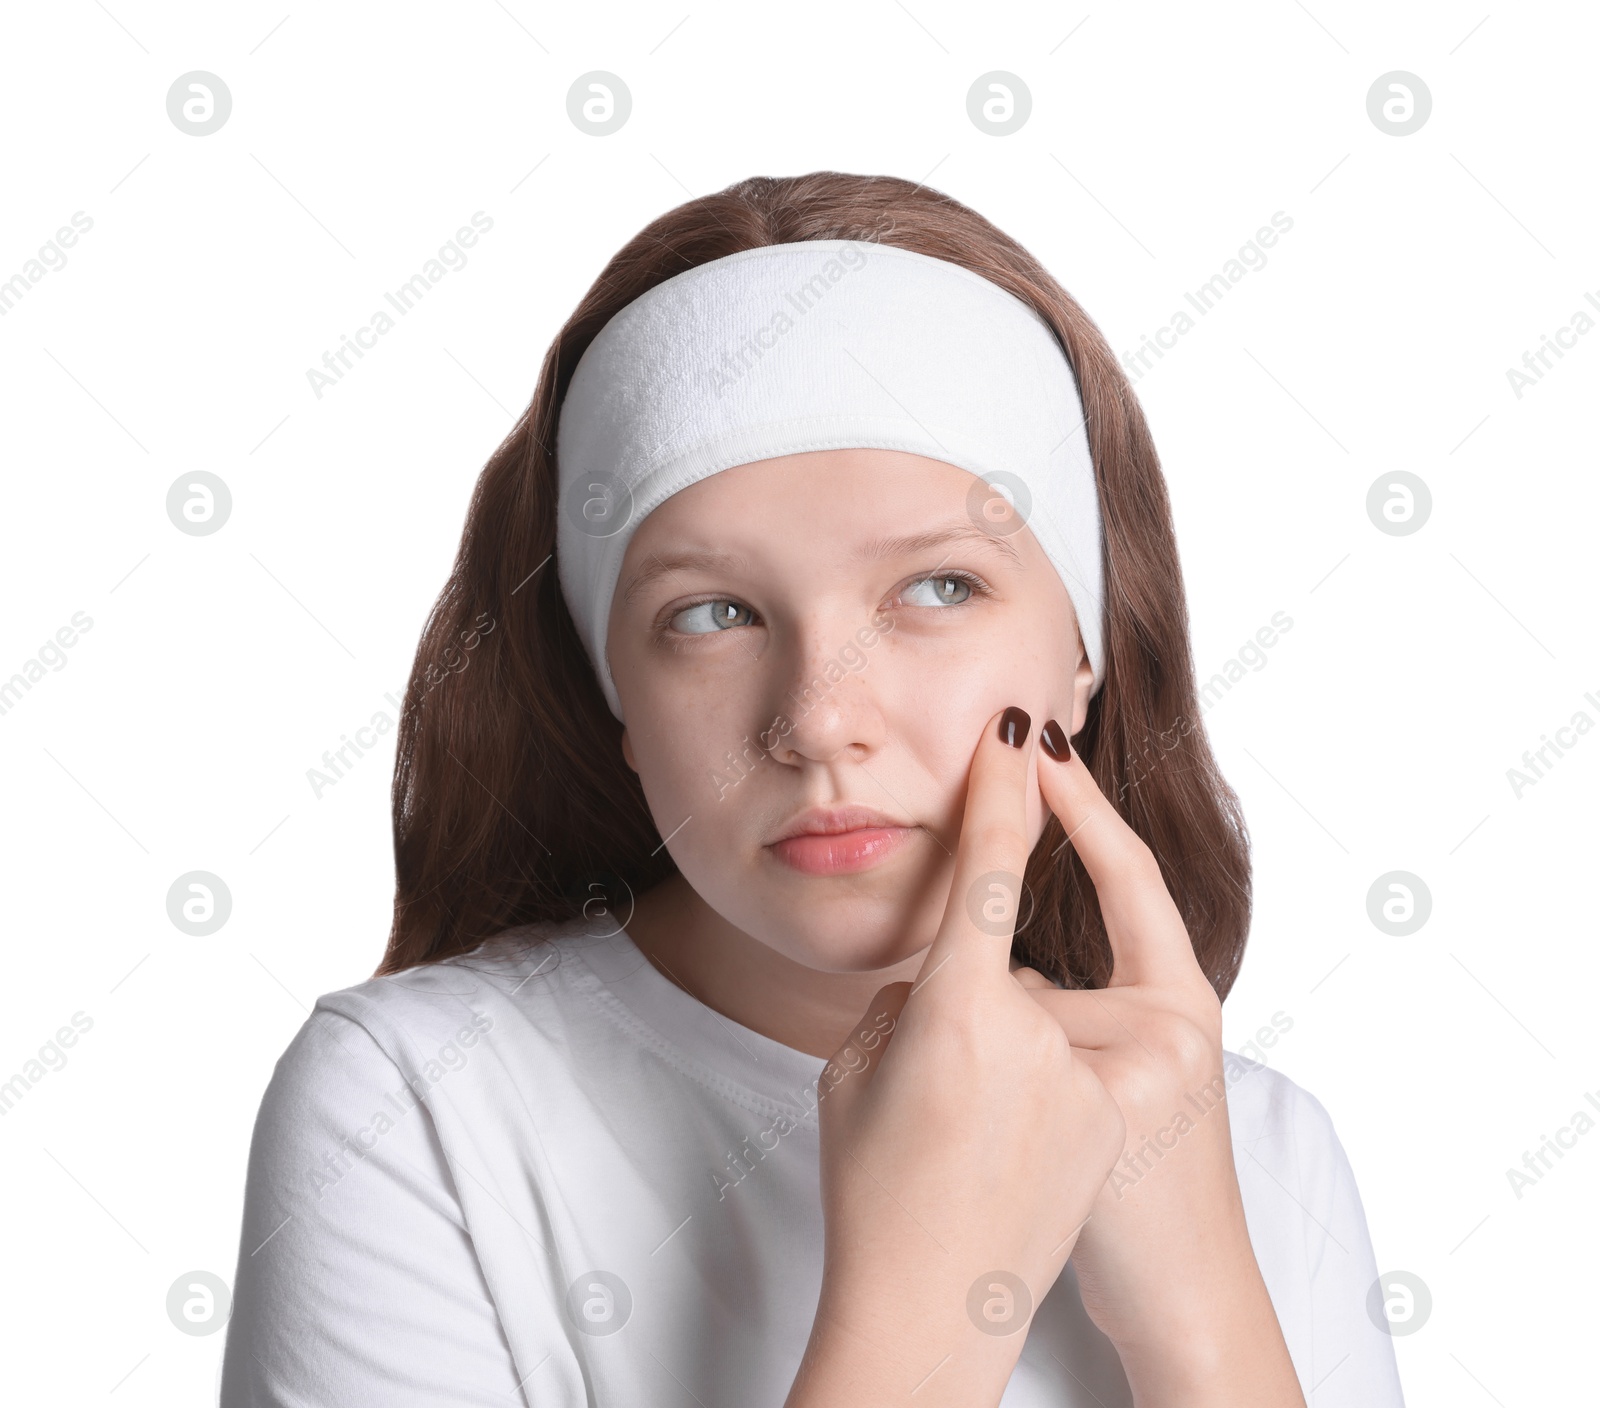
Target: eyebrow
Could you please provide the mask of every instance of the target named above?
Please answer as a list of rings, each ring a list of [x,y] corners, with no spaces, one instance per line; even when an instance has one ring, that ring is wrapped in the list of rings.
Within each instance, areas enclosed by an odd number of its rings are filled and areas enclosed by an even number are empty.
[[[1008,537],[990,533],[969,520],[954,522],[920,533],[891,538],[874,539],[866,545],[858,556],[865,560],[880,560],[908,556],[953,543],[964,543],[996,550],[1019,568],[1023,565],[1021,556]]]
[[[664,557],[653,553],[647,564],[633,577],[622,594],[624,604],[629,603],[660,576],[683,570],[741,570],[748,566],[748,560],[735,554],[708,550],[697,550],[674,553]]]
[[[968,521],[950,523],[918,533],[869,540],[856,555],[858,561],[890,560],[957,543],[984,547],[997,552],[1019,568],[1023,565],[1021,556],[1008,538],[988,532]],[[712,550],[686,550],[664,556],[657,554],[633,577],[623,592],[623,603],[629,603],[660,576],[684,570],[742,570],[748,567],[748,559],[736,554]]]

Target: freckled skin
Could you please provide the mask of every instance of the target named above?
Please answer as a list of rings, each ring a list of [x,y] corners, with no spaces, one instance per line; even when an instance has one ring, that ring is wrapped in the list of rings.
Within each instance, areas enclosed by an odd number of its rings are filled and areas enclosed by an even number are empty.
[[[629,935],[683,986],[736,1020],[818,1055],[829,1053],[879,985],[913,975],[946,906],[974,740],[990,715],[1011,704],[1078,730],[1091,683],[1068,592],[1030,530],[977,532],[967,504],[974,476],[940,461],[884,450],[841,450],[789,456],[720,472],[674,495],[647,517],[630,541],[608,623],[608,655],[626,723],[622,745],[682,876],[641,898]],[[802,807],[871,806],[917,829],[874,868],[847,875],[802,876],[763,848]],[[654,560],[705,549],[736,555],[743,566],[681,566],[657,575],[630,601],[626,588]],[[876,541],[951,527],[972,530],[972,537],[874,559],[862,554]],[[1045,809],[1031,773],[1026,814],[1031,839],[1042,832]],[[820,693],[808,710],[795,699],[814,680]],[[943,573],[980,578],[945,588]],[[794,725],[774,734],[781,715]]]

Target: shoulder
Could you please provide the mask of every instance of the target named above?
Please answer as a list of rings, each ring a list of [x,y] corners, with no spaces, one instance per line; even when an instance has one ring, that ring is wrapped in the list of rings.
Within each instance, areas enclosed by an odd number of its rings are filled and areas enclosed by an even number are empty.
[[[1331,1248],[1339,1255],[1370,1247],[1365,1216],[1354,1173],[1330,1113],[1319,1099],[1281,1072],[1231,1052],[1224,1052],[1229,1118],[1237,1172],[1251,1228],[1290,1235],[1303,1249],[1313,1270]]]
[[[1281,1072],[1233,1052],[1224,1052],[1228,1111],[1238,1179],[1252,1244],[1307,1396],[1332,1408],[1397,1408],[1402,1402],[1392,1338],[1370,1318],[1378,1270],[1365,1212],[1352,1167],[1327,1109],[1316,1097]]]
[[[532,1060],[539,1040],[559,1040],[558,1012],[563,1009],[558,990],[582,980],[571,926],[532,926],[508,931],[465,955],[364,981],[320,996],[276,1063],[262,1102],[260,1119],[280,1137],[301,1139],[366,1122],[384,1103],[407,1102],[407,1091],[423,1096],[442,1079],[469,1066],[490,1040],[515,1030],[517,1049]]]
[[[231,1321],[225,1351],[222,1403],[229,1405],[380,1402],[393,1405],[505,1403],[516,1390],[516,1374],[475,1247],[456,1179],[459,1171],[437,1116],[471,1090],[461,1070],[493,1071],[494,1061],[483,1060],[482,1020],[503,977],[498,963],[482,974],[446,962],[325,994],[286,1046],[262,1099],[251,1142]]]
[[[251,1182],[318,1199],[358,1166],[371,1179],[379,1168],[414,1169],[439,1163],[434,1116],[438,1096],[448,1103],[466,1097],[491,1103],[503,1093],[507,1070],[546,1067],[561,1036],[559,1020],[544,1015],[565,1006],[553,989],[564,969],[578,969],[565,928],[541,928],[535,931],[509,931],[464,956],[369,980],[322,995],[281,1053],[260,1102],[251,1148]]]
[[[1336,1175],[1348,1170],[1345,1153],[1328,1110],[1314,1095],[1280,1071],[1233,1052],[1224,1051],[1224,1069],[1231,1134],[1241,1178],[1249,1168],[1254,1175],[1274,1178],[1299,1199],[1314,1198],[1325,1201]]]
[[[287,1054],[314,1060],[313,1048],[327,1054],[326,1045],[311,1040],[312,1029],[333,1033],[347,1025],[360,1028],[394,1064],[407,1071],[429,1065],[453,1070],[487,1035],[519,1017],[523,1024],[546,1008],[555,1008],[561,991],[582,980],[583,965],[575,961],[583,939],[580,925],[527,925],[505,931],[466,954],[377,977],[320,996],[297,1041],[307,1048],[298,1053],[294,1043]]]
[[[1324,1148],[1338,1142],[1330,1114],[1315,1096],[1277,1069],[1231,1051],[1224,1051],[1224,1070],[1230,1119],[1234,1140],[1275,1141],[1291,1138],[1305,1145]]]

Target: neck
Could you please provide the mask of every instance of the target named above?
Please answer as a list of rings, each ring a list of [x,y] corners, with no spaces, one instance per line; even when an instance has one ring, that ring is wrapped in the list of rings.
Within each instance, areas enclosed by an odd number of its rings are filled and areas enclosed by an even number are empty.
[[[863,1016],[874,994],[887,983],[915,980],[924,956],[921,952],[889,969],[839,973],[815,970],[788,958],[731,924],[710,908],[681,875],[675,875],[637,898],[634,912],[626,933],[662,975],[715,1012],[781,1044],[820,1058],[832,1057]]]

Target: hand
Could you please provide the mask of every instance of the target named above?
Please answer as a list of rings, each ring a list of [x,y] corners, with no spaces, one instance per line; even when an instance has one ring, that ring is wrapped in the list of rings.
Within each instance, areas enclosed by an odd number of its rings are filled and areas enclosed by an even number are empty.
[[[1061,990],[1031,968],[1016,971],[1036,1002],[1059,1022],[1081,1064],[1093,1070],[1124,1114],[1127,1144],[1096,1201],[1073,1257],[1085,1309],[1118,1348],[1137,1391],[1139,1376],[1165,1387],[1139,1401],[1208,1402],[1210,1387],[1230,1403],[1302,1404],[1299,1386],[1251,1246],[1233,1156],[1223,1067],[1221,1004],[1194,957],[1191,942],[1152,852],[1111,806],[1076,753],[1059,760],[1043,748],[1038,771],[1043,798],[1062,825],[1095,887],[1113,954],[1113,974],[1103,990]],[[1059,725],[1051,724],[1047,736],[1065,740]]]
[[[1030,760],[1025,713],[991,718],[973,755],[950,898],[916,983],[881,988],[852,1038],[831,1058],[819,1090],[822,1198],[826,1232],[823,1288],[812,1340],[788,1404],[874,1403],[971,1406],[997,1402],[1019,1354],[1033,1310],[1055,1282],[1123,1143],[1122,1117],[1101,1084],[1071,1050],[1062,1028],[1008,972],[1021,878],[1029,850],[1024,807]],[[1021,748],[1001,740],[1002,718],[1021,726]]]

